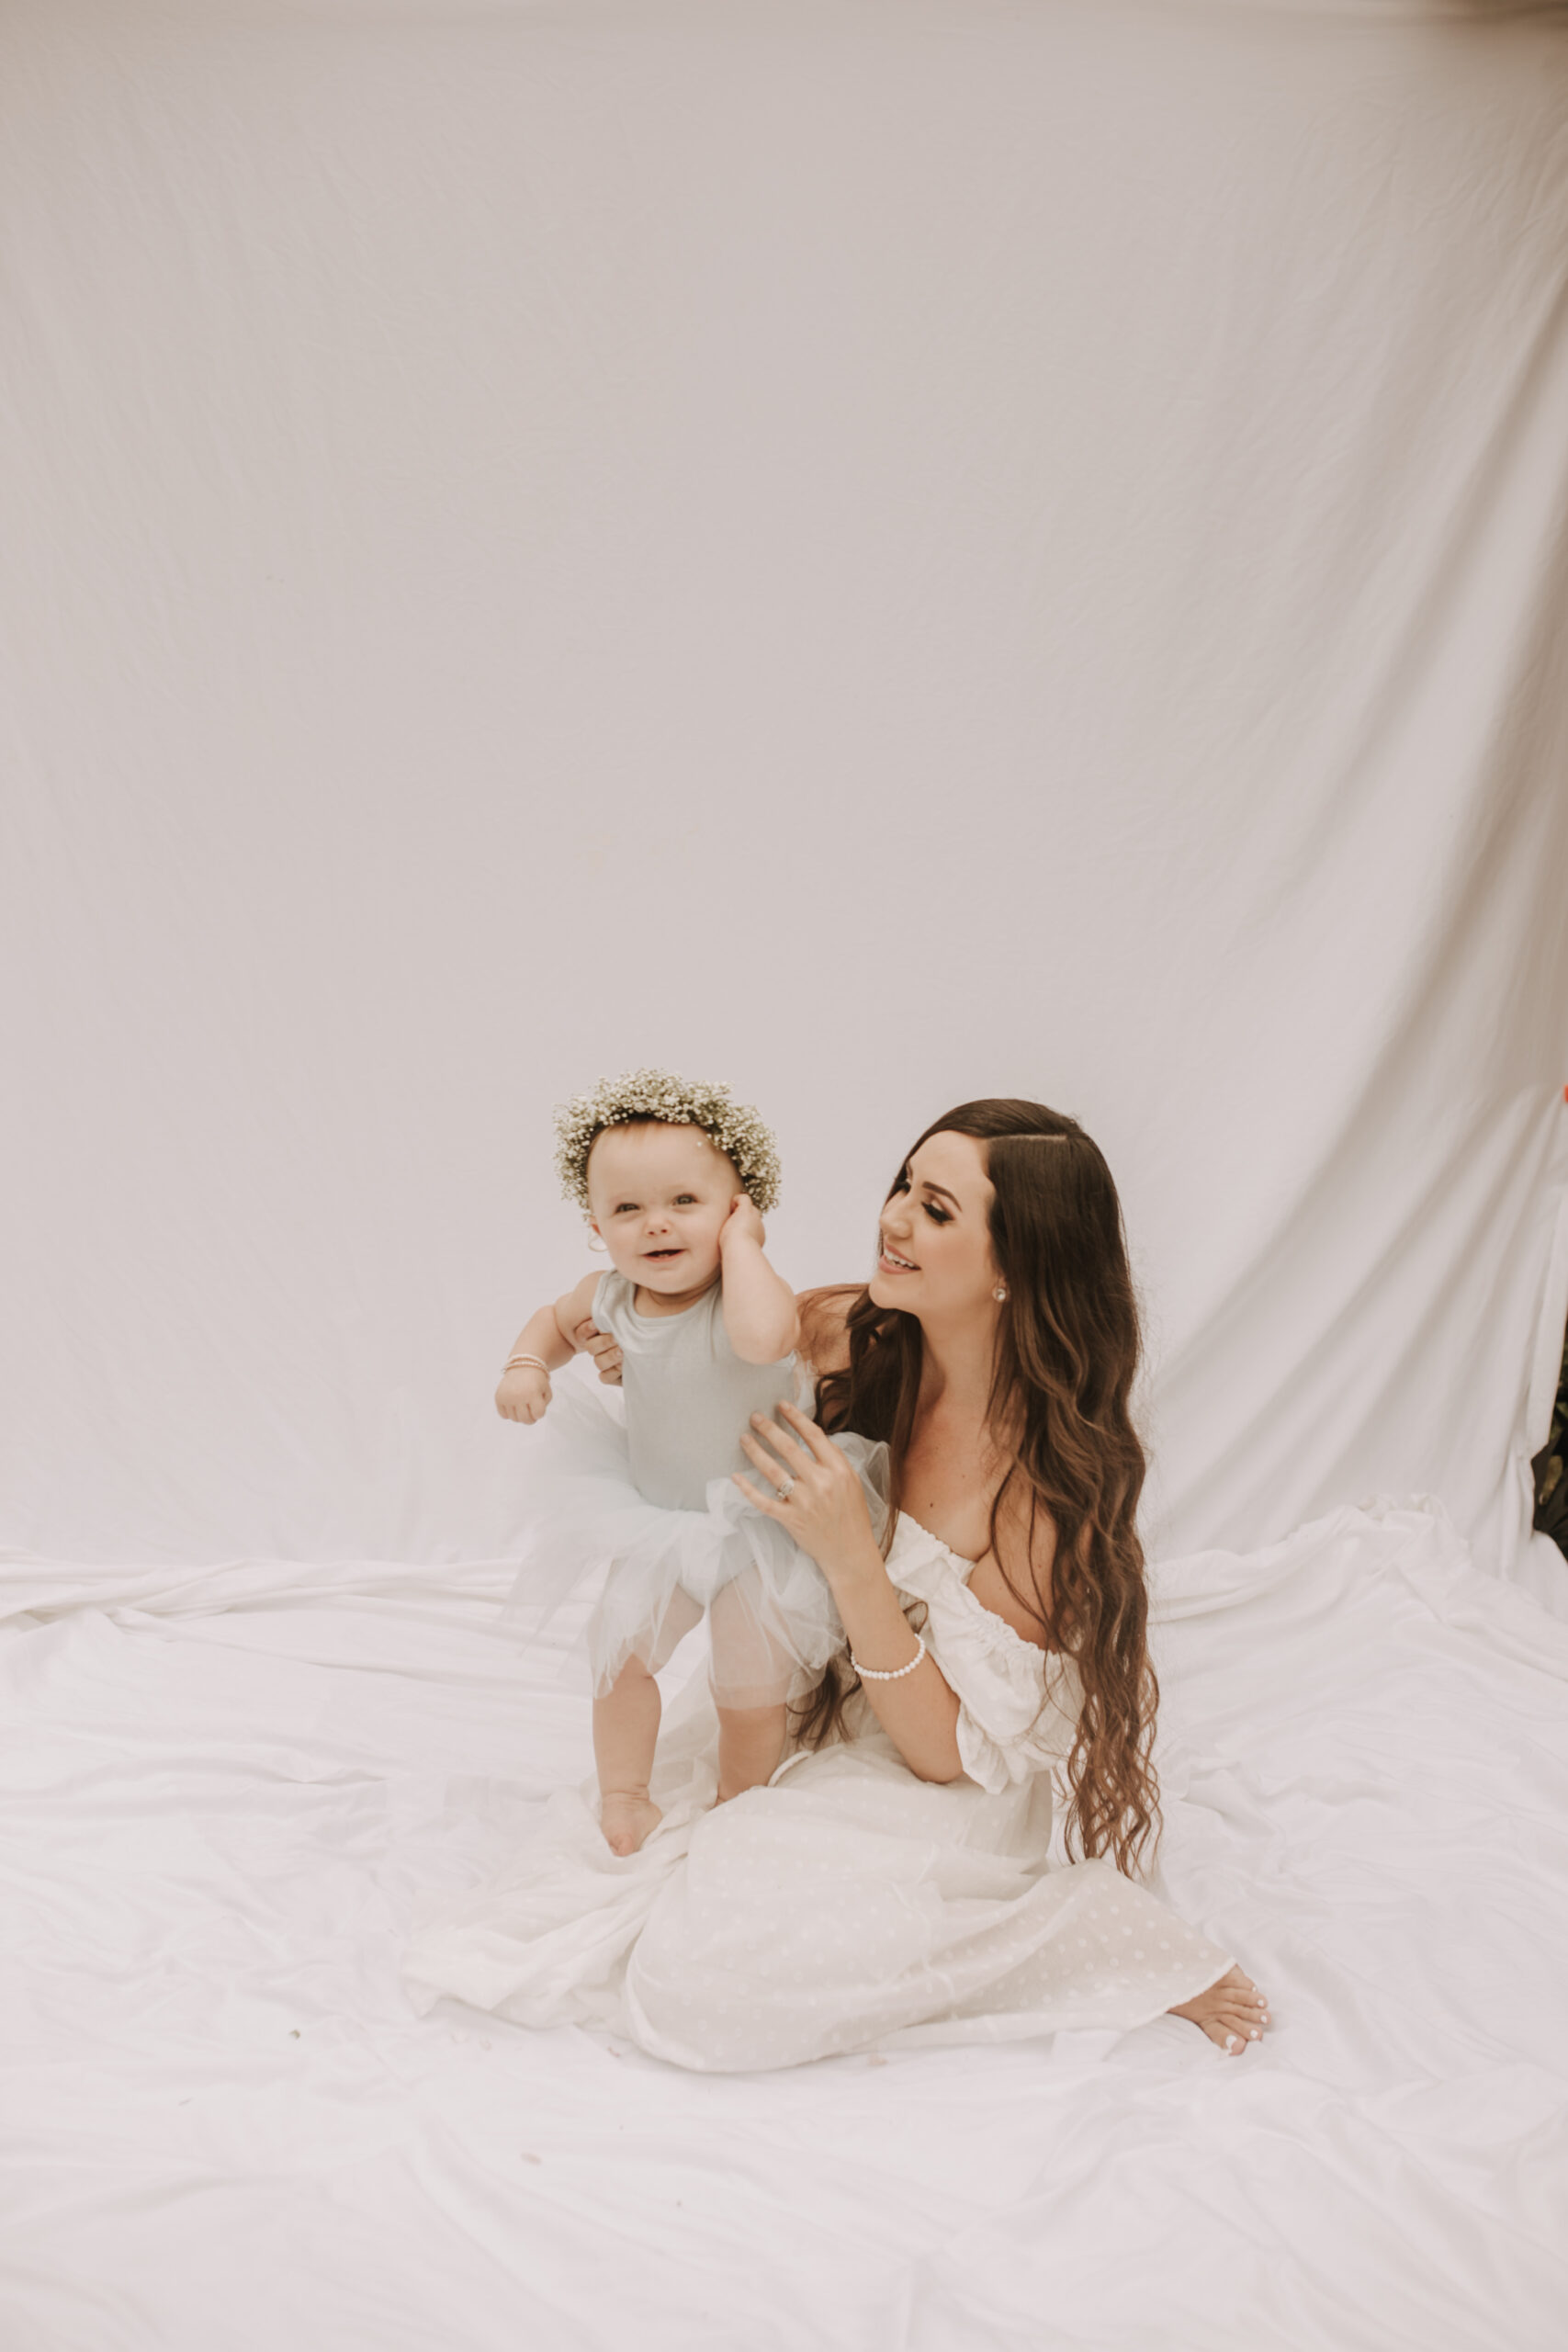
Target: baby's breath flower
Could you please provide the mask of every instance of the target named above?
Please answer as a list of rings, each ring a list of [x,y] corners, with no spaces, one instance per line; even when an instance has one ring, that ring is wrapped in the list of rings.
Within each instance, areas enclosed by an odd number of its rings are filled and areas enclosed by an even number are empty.
[[[588,1210],[587,1163],[593,1140],[604,1127],[643,1118],[700,1128],[733,1161],[745,1189],[761,1213],[770,1213],[779,1198],[781,1169],[775,1138],[753,1108],[737,1102],[726,1084],[687,1080],[675,1074],[649,1068],[608,1079],[555,1109],[556,1163],[566,1199]]]

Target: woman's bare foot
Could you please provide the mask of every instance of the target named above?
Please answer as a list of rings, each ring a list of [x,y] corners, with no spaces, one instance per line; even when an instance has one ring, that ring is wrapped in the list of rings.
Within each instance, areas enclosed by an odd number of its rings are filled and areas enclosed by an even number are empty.
[[[1192,2021],[1228,2055],[1240,2055],[1250,2041],[1258,2041],[1269,2024],[1268,2004],[1254,1984],[1239,1967],[1233,1967],[1225,1975],[1190,2002],[1173,2007],[1168,2013]]]
[[[611,1791],[601,1795],[601,1827],[607,1843],[616,1856],[627,1856],[637,1851],[662,1818],[660,1809],[644,1795]]]

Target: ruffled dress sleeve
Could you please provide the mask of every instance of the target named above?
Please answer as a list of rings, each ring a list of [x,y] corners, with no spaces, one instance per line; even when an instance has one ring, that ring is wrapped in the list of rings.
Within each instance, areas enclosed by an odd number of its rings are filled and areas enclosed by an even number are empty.
[[[964,1771],[988,1792],[997,1793],[1066,1761],[1074,1746],[1082,1692],[1074,1661],[1028,1642],[971,1593],[966,1579],[971,1566],[907,1515],[900,1517],[887,1561],[889,1577],[907,1603],[924,1603],[923,1639],[960,1702],[956,1736]]]

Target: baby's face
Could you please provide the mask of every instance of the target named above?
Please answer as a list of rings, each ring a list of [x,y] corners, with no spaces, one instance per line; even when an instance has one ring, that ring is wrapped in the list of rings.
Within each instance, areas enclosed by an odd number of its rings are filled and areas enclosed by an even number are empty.
[[[735,1195],[743,1189],[733,1163],[698,1127],[661,1122],[626,1123],[602,1130],[592,1144],[587,1171],[592,1227],[602,1236],[615,1270],[636,1283],[665,1297],[703,1292],[716,1277],[720,1262],[718,1238]]]

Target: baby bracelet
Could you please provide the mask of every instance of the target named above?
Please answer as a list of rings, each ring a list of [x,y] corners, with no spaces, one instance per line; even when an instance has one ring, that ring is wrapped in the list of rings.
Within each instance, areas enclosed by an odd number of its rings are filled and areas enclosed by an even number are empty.
[[[863,1680],[890,1681],[903,1679],[916,1670],[928,1654],[923,1638],[917,1633],[917,1654],[904,1668],[892,1670],[878,1670],[865,1668],[855,1657],[852,1649],[849,1655],[851,1666]]]
[[[504,1367],[505,1371],[525,1366],[532,1366],[539,1369],[548,1376],[550,1368],[542,1358],[530,1353],[519,1352],[509,1357]]]

